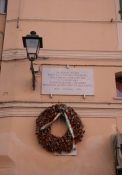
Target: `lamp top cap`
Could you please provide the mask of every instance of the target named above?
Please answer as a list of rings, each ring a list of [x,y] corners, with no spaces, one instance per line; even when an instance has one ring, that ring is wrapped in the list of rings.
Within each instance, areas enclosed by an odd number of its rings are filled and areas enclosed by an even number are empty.
[[[35,31],[31,31],[30,34],[32,35],[36,35],[36,32]]]

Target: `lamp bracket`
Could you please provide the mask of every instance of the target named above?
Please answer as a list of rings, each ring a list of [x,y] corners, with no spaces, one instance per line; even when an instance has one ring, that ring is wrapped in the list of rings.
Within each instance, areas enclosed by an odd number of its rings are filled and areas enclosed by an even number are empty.
[[[35,73],[33,63],[32,59],[31,61],[30,70],[31,70],[32,76],[32,87],[34,91],[35,89]]]

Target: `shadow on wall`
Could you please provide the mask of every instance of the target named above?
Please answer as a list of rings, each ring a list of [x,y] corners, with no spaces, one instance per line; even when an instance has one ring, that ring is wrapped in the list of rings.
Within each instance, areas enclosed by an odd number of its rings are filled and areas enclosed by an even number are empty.
[[[15,166],[13,160],[8,157],[9,156],[1,155],[0,158],[0,175],[15,175],[14,169],[15,171]]]

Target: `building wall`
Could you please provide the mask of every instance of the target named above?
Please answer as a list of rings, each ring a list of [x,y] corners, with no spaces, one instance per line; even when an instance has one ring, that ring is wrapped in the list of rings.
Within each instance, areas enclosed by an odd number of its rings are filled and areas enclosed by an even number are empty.
[[[47,0],[44,1],[40,0],[25,0],[12,0],[8,2],[8,7],[3,51],[1,72],[0,77],[0,140],[1,144],[0,149],[0,174],[5,175],[29,175],[33,174],[38,175],[48,175],[49,173],[55,175],[68,174],[80,175],[81,173],[85,175],[115,175],[112,148],[112,136],[122,130],[121,123],[122,112],[121,111],[122,98],[116,98],[116,92],[115,73],[122,71],[122,54],[120,48],[118,24],[117,9],[117,1],[111,0],[89,0],[85,1],[61,0],[63,1],[55,0],[51,1]],[[47,152],[38,144],[35,133],[35,122],[38,115],[49,106],[60,102],[72,106],[79,115],[84,124],[86,132],[82,142],[77,145],[78,155],[73,157],[71,156],[55,156]],[[41,65],[60,66],[64,67],[69,66],[80,66],[84,68],[92,68],[94,81],[94,95],[90,96],[75,96],[41,95]],[[34,67],[39,70],[36,74],[36,88],[34,92],[32,89],[32,82],[31,77],[30,64],[26,57],[26,53],[22,43],[22,37],[29,33],[31,30],[35,30],[39,35],[43,37],[43,41],[44,47],[40,51],[38,60],[34,62]]]
[[[0,14],[0,61],[1,59],[2,53],[3,41],[4,35],[5,25],[5,21],[6,15]]]
[[[117,50],[117,39],[116,35],[117,29],[116,23],[110,21],[115,20],[116,16],[115,5],[114,0],[110,1],[100,1],[102,0],[97,1],[95,0],[91,1],[89,0],[85,2],[83,1],[60,1],[62,2],[56,1],[51,2],[47,1],[43,2],[38,0],[35,4],[33,0],[29,0],[29,10],[28,7],[28,1],[18,0],[16,1],[12,0],[12,3],[8,6],[8,10],[7,21],[8,19],[6,30],[6,37],[11,42],[5,42],[4,49],[8,49],[12,48],[13,49],[22,47],[22,43],[20,42],[21,36],[27,34],[31,30],[36,29],[37,32],[44,37],[44,49],[73,50]],[[11,34],[12,30],[16,34],[13,36],[16,38],[11,40],[12,35]],[[17,24],[17,19],[19,18],[18,28],[16,28]],[[33,3],[36,10],[33,13]],[[14,8],[12,4],[16,4]]]

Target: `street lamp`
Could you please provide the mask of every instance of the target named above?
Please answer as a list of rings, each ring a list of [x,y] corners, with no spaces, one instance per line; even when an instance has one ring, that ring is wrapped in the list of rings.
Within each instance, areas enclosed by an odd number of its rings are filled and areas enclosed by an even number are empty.
[[[32,85],[34,91],[35,89],[35,74],[33,65],[33,61],[34,61],[38,58],[39,50],[39,49],[43,47],[42,38],[43,37],[39,37],[36,33],[35,31],[31,31],[30,34],[26,35],[27,36],[22,37],[23,43],[23,45],[26,49],[27,54],[27,58],[31,61],[31,65],[30,67],[32,74]]]

